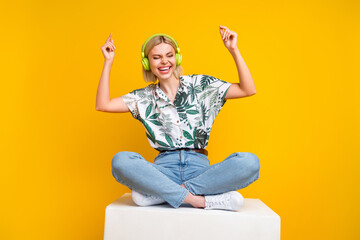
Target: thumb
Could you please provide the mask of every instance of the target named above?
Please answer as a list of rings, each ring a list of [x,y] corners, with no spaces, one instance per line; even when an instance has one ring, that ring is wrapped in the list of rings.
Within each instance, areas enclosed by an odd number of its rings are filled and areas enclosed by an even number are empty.
[[[221,25],[219,29],[221,37],[223,38],[224,32],[222,27],[221,29]]]

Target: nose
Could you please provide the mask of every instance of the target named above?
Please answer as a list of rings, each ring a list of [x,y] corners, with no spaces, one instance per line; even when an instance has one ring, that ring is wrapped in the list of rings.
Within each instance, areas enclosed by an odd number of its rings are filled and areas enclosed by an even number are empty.
[[[166,63],[167,61],[167,59],[165,57],[161,59],[161,63]]]

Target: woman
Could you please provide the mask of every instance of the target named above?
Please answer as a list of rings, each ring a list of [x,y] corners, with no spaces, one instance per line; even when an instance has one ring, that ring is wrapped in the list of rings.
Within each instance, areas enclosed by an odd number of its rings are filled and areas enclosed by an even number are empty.
[[[211,76],[198,74],[188,75],[181,75],[183,71],[181,64],[182,58],[179,47],[174,39],[164,34],[156,34],[148,38],[142,47],[142,55],[143,75],[146,82],[155,82],[158,78],[158,84],[153,83],[144,88],[135,90],[123,96],[110,99],[109,94],[109,76],[116,48],[110,35],[101,49],[105,58],[105,62],[97,93],[96,110],[107,112],[131,112],[132,116],[143,124],[146,130],[146,135],[151,146],[159,151],[153,164],[145,160],[139,153],[122,151],[116,154],[112,160],[112,173],[115,179],[132,190],[132,198],[137,205],[148,206],[166,202],[176,209],[183,203],[188,203],[197,208],[211,209],[238,210],[243,206],[244,199],[241,194],[236,191],[247,186],[259,178],[260,163],[256,155],[246,152],[237,152],[230,155],[223,161],[211,166],[205,149],[207,145],[211,128],[215,118],[227,99],[232,99],[250,96],[256,92],[251,75],[237,47],[237,34],[226,27],[220,25],[220,34],[224,44],[234,58],[239,73],[239,83],[229,83]]]

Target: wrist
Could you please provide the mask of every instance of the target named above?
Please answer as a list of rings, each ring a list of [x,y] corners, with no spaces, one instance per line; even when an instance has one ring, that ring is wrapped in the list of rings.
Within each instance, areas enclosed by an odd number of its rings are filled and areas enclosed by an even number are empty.
[[[105,65],[112,65],[113,61],[112,59],[105,59],[104,64]]]
[[[239,51],[237,47],[233,47],[235,48],[230,48],[228,49],[229,51],[232,55],[238,53],[239,53]]]

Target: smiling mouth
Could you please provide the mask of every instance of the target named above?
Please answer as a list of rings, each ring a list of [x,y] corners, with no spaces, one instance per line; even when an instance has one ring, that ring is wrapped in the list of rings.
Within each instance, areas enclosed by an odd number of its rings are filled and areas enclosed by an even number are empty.
[[[162,73],[168,73],[170,70],[171,66],[167,66],[169,67],[164,67],[158,68],[159,72]]]

